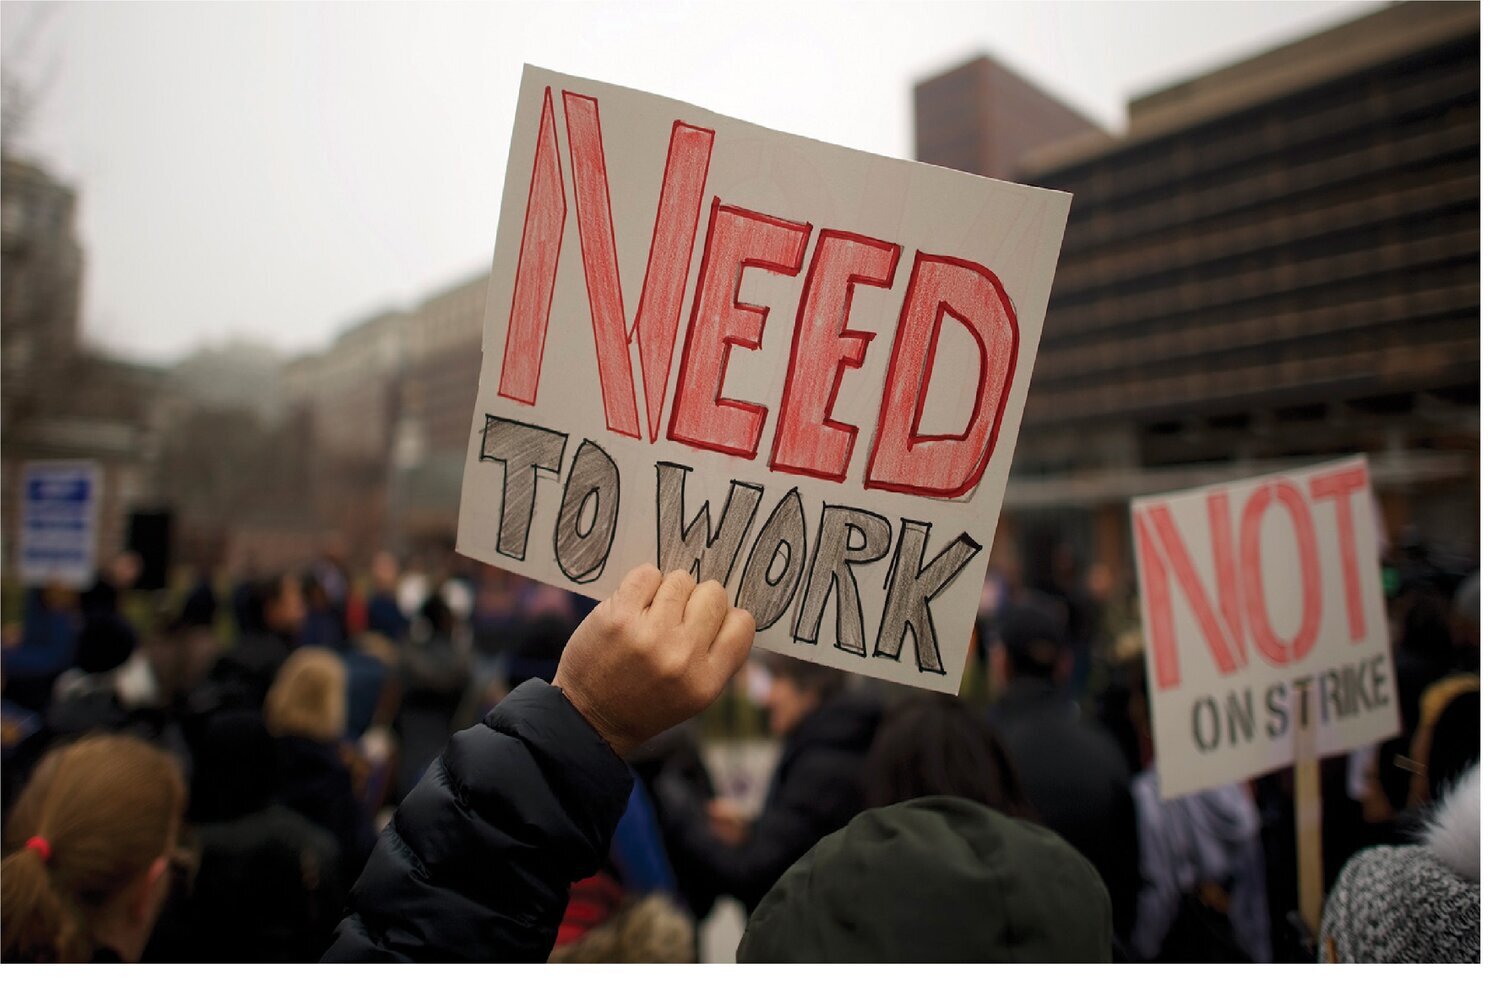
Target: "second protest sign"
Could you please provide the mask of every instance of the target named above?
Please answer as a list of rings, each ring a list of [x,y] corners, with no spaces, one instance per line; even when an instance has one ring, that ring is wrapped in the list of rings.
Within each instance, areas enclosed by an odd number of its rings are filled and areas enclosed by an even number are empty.
[[[1399,727],[1394,666],[1391,659],[1378,557],[1377,525],[1367,463],[1360,457],[1301,470],[1132,501],[1132,522],[1147,652],[1153,740],[1163,796],[1169,798],[1251,777],[1302,760],[1344,752],[1394,736]]]

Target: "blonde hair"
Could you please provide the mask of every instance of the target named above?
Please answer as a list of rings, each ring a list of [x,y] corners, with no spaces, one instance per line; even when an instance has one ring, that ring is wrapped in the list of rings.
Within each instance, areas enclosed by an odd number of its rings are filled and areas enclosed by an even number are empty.
[[[0,866],[0,958],[5,961],[86,962],[92,957],[95,944],[89,927],[96,914],[173,848],[185,804],[185,786],[178,765],[168,754],[133,736],[100,734],[48,752],[17,800],[6,833],[4,861]]]
[[[347,679],[345,667],[339,657],[329,649],[321,647],[304,647],[293,652],[280,669],[265,700],[265,717],[268,730],[275,736],[298,736],[321,741],[337,741],[345,734],[347,715],[346,691]]]

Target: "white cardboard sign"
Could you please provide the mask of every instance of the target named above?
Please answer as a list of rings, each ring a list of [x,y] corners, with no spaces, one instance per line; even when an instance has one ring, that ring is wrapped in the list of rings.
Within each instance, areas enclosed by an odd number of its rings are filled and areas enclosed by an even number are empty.
[[[462,554],[594,597],[607,596],[631,567],[644,562],[716,579],[757,619],[757,645],[876,677],[948,692],[957,691],[1041,330],[1070,196],[855,151],[761,128],[675,101],[527,66],[520,89],[487,303],[483,357],[463,486],[457,548]]]
[[[1153,737],[1163,797],[1170,798],[1256,776],[1306,758],[1338,754],[1391,737],[1399,728],[1395,674],[1390,651],[1378,557],[1377,524],[1367,465],[1363,456],[1285,473],[1133,500],[1133,536],[1146,643]]]

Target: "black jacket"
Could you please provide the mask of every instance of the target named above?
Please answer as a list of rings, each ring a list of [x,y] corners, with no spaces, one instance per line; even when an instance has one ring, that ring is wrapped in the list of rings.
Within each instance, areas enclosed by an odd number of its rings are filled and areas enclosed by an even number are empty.
[[[700,804],[669,792],[663,821],[665,835],[682,883],[702,886],[708,893],[733,895],[751,912],[779,877],[823,837],[841,828],[864,807],[865,792],[863,775],[866,757],[881,719],[881,705],[872,698],[843,691],[813,710],[786,738],[778,765],[772,777],[764,808],[742,845],[729,845],[713,834]]]
[[[218,707],[261,708],[278,671],[292,650],[292,644],[283,636],[267,631],[252,631],[241,634],[232,647],[221,656],[212,668],[206,687],[211,690]]]
[[[518,687],[478,725],[454,735],[442,755],[398,808],[352,891],[348,915],[339,926],[325,961],[397,960],[430,961],[544,961],[552,949],[572,883],[597,872],[634,784],[628,768],[556,688],[534,680]]]
[[[1120,749],[1102,729],[1080,718],[1077,706],[1051,683],[1028,677],[1017,677],[993,707],[990,716],[1012,758],[1024,793],[1044,823],[1089,860],[1101,876],[1111,896],[1115,937],[1119,942],[1130,941],[1140,880],[1138,837],[1130,774]]]
[[[298,736],[282,736],[276,741],[279,764],[278,800],[328,832],[336,839],[345,874],[341,888],[347,889],[362,870],[374,845],[373,824],[355,795],[350,772],[340,755],[337,744],[313,740]]]
[[[157,962],[303,962],[316,960],[325,948],[340,914],[344,893],[339,866],[339,849],[331,834],[284,806],[274,804],[235,819],[205,824],[195,829],[202,856],[188,892],[164,913],[143,960]]]

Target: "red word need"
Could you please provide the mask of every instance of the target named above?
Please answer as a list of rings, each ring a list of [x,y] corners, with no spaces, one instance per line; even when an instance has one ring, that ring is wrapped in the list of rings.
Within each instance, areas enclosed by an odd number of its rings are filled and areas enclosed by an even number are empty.
[[[802,281],[776,423],[764,460],[773,470],[838,482],[846,481],[860,428],[832,418],[845,372],[862,367],[875,332],[849,329],[850,306],[857,286],[892,290],[903,247],[872,236],[823,228],[808,221],[792,221],[711,198],[690,304],[688,290],[715,132],[677,120],[672,128],[641,291],[633,319],[625,314],[598,103],[594,98],[564,91],[561,100],[572,179],[571,207],[577,227],[606,425],[615,435],[642,438],[630,344],[635,343],[645,404],[645,433],[654,443],[665,419],[665,437],[681,444],[755,461],[763,454],[770,400],[725,399],[724,386],[735,348],[761,350],[769,309],[741,299],[741,283],[748,268]],[[917,250],[912,256],[863,480],[866,488],[934,497],[962,497],[979,484],[994,449],[1017,363],[1019,328],[1010,298],[995,273],[973,261]],[[551,88],[545,89],[498,389],[500,396],[535,406],[563,238],[570,210]],[[979,378],[967,425],[958,434],[919,434],[945,318],[965,328],[978,347]],[[688,314],[676,384],[668,413],[668,382],[685,304]]]

